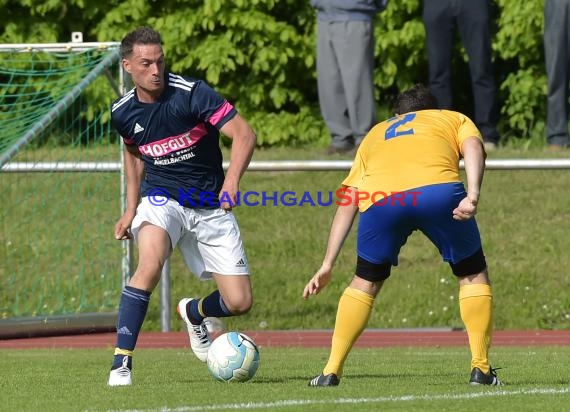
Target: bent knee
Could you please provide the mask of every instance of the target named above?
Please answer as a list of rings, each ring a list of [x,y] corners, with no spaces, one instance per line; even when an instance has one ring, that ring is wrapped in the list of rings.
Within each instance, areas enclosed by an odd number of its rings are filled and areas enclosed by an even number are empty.
[[[253,300],[251,296],[247,297],[243,297],[239,299],[229,299],[227,302],[224,298],[224,302],[228,310],[234,315],[241,315],[249,312],[253,304]]]

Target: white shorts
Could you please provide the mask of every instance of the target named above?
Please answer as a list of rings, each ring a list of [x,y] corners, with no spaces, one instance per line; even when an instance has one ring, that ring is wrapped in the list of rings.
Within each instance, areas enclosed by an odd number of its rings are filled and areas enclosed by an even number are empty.
[[[195,209],[182,207],[176,200],[168,199],[163,205],[153,204],[149,201],[147,197],[143,197],[131,226],[131,230],[136,241],[142,223],[147,222],[162,228],[169,233],[173,251],[177,245],[189,269],[201,280],[211,279],[213,273],[224,275],[249,275],[248,263],[238,225],[233,213],[220,208],[214,209]]]

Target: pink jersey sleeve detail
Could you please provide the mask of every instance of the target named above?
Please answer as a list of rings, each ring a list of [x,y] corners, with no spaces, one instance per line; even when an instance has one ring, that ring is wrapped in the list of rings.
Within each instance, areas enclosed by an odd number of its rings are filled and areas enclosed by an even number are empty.
[[[124,137],[123,140],[125,144],[130,145],[134,145],[135,143],[134,139],[130,138]]]
[[[233,110],[234,107],[229,102],[225,101],[222,105],[207,121],[214,126],[224,118],[229,112]]]

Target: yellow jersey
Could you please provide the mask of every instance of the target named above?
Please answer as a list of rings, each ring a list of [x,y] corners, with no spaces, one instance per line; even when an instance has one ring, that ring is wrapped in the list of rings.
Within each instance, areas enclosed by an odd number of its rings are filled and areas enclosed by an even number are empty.
[[[461,181],[459,174],[459,161],[462,157],[461,146],[468,137],[476,137],[482,141],[481,134],[471,119],[458,112],[447,110],[422,110],[396,116],[378,124],[371,129],[360,145],[349,174],[341,185],[356,187],[358,191],[370,194],[370,198],[362,200],[359,204],[359,209],[362,213],[372,205],[372,194],[380,192],[389,196],[394,192],[400,192],[428,185]],[[382,198],[375,194],[376,201]]]

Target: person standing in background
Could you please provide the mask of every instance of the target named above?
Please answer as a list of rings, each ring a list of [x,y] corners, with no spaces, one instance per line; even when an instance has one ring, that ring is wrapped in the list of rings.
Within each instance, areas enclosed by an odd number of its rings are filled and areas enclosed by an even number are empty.
[[[366,134],[376,122],[376,111],[374,99],[374,84],[373,80],[374,62],[374,33],[373,18],[379,12],[385,9],[388,0],[311,0],[311,5],[317,10],[317,81],[320,109],[331,136],[331,143],[327,150],[328,154],[349,152],[359,145]]]
[[[486,150],[495,149],[499,142],[500,136],[497,130],[497,125],[499,118],[499,111],[495,81],[493,72],[490,21],[490,0],[423,0],[423,20],[426,34],[429,74],[429,86],[430,90],[437,100],[440,109],[453,109],[453,98],[451,68],[452,54],[454,43],[455,26],[457,26],[461,40],[468,56],[474,102],[474,120],[483,137]]]
[[[568,147],[570,143],[568,131],[568,106],[570,71],[570,0],[546,0],[544,7],[544,41],[545,61],[548,84],[547,107],[546,139],[548,146],[555,149]]]

